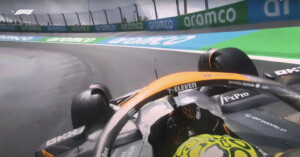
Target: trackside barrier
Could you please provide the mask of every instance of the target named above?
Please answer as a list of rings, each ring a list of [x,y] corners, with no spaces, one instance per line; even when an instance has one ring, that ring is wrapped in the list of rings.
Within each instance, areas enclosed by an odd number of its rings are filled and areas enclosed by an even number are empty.
[[[229,25],[248,24],[273,21],[295,20],[300,18],[300,5],[299,0],[246,0],[220,7],[174,17],[155,20],[127,23],[109,24],[97,25],[93,26],[89,25],[75,26],[27,26],[5,25],[0,25],[0,32],[49,32],[47,33],[56,32],[69,32],[73,33],[84,32],[108,32],[131,31],[141,31],[145,30],[150,31],[182,30],[193,29],[198,29],[210,27],[229,26]]]
[[[0,32],[18,32],[19,30],[18,26],[10,25],[0,25]]]
[[[40,26],[21,26],[19,27],[21,32],[45,32],[44,29],[44,27]]]
[[[155,31],[160,30],[158,31],[167,30],[178,30],[178,21],[176,17],[171,17],[173,18],[166,18],[157,20],[153,20],[145,21],[146,29],[146,30],[151,31]]]
[[[235,3],[234,4],[216,8],[203,11],[184,15],[180,16],[177,17],[179,25],[179,29],[182,30],[197,28],[213,27],[218,26],[225,26],[239,24],[247,24],[248,22],[247,9],[247,4],[246,0],[241,2]]]
[[[122,31],[138,31],[145,30],[145,23],[143,22],[133,22],[131,23],[123,23],[119,24],[119,30]]]
[[[249,23],[255,23],[273,21],[278,21],[291,20],[300,19],[300,4],[299,0],[248,0],[248,9]]]
[[[69,32],[69,30],[67,26],[46,26],[44,30],[46,31],[44,32],[56,32],[54,33],[63,32]]]
[[[93,31],[96,32],[115,32],[119,31],[119,27],[118,29],[119,25],[117,24],[103,24],[101,25],[96,25],[93,27]]]

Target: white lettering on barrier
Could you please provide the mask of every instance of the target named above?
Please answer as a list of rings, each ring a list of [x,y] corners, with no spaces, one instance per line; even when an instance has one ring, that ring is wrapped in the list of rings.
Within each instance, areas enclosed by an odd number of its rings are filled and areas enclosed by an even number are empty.
[[[53,31],[59,32],[66,31],[67,31],[66,27],[58,26],[51,26],[47,28],[49,32],[50,30],[50,32]]]
[[[97,25],[99,26],[95,26],[96,31],[115,31],[116,29],[115,25]]]
[[[236,19],[236,12],[234,8],[228,8],[227,10],[223,9],[222,8],[219,12],[213,11],[211,11],[203,13],[198,13],[197,15],[187,16],[184,17],[184,25],[187,27],[192,27],[196,25],[199,26],[210,25],[212,24],[225,23],[226,21],[231,23],[235,21]],[[224,16],[225,15],[227,16]]]
[[[20,36],[22,37],[18,36],[12,36],[0,35],[0,40],[4,40],[17,41],[26,41],[31,40],[35,37],[30,37]]]
[[[273,17],[280,16],[280,2],[278,2],[283,0],[267,0],[264,5],[264,11],[265,15],[269,17]],[[285,15],[289,15],[290,13],[289,4],[289,0],[284,0],[283,3],[283,14]],[[270,9],[271,8],[273,9]]]
[[[223,9],[222,9],[219,11],[218,18],[220,22],[220,23],[224,23],[227,21],[223,18],[222,20],[222,14],[226,15],[225,14],[225,10]]]
[[[91,30],[89,26],[74,26],[76,27],[71,27],[71,31],[76,32],[87,32],[91,31]]]
[[[20,28],[24,31],[42,31],[42,27],[38,26],[24,26]]]
[[[129,23],[127,24],[121,24],[122,31],[123,30],[142,30],[144,26],[143,23]]]
[[[149,24],[149,29],[152,30],[161,30],[159,29],[168,30],[173,29],[174,25],[172,20],[170,19],[166,20],[150,21]]]
[[[226,17],[227,21],[229,21],[231,23],[235,21],[236,17],[236,10],[235,12],[234,8],[229,8],[226,13]],[[232,16],[230,18],[230,12]]]
[[[141,37],[133,38],[120,38],[113,40],[112,40],[107,43],[112,44],[117,44],[134,45],[160,45],[158,44],[167,45],[171,45],[180,43],[196,38],[196,36],[190,35],[191,36],[186,36],[178,37],[180,36],[163,37],[149,37],[145,38]]]

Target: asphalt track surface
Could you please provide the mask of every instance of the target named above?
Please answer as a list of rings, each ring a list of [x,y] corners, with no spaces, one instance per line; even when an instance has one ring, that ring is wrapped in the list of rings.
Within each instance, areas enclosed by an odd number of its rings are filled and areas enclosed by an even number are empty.
[[[0,113],[1,117],[0,122],[0,156],[13,157],[33,157],[34,153],[46,140],[68,131],[72,129],[70,114],[71,101],[73,96],[78,93],[87,88],[90,83],[99,82],[106,84],[111,90],[113,97],[116,97],[139,88],[143,87],[156,79],[155,68],[159,77],[176,72],[185,71],[196,71],[198,61],[200,54],[144,49],[117,47],[94,45],[79,45],[36,43],[0,42]],[[263,61],[254,61],[261,75],[264,72],[294,66],[289,64],[281,63],[275,63]]]

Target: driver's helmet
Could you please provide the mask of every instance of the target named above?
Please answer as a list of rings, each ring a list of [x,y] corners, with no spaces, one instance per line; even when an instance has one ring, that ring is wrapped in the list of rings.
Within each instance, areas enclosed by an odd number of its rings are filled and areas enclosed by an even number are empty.
[[[217,135],[204,134],[192,137],[191,137],[186,141],[179,147],[174,155],[174,157],[256,157],[261,156],[257,148],[242,140],[231,137],[226,135],[225,136]]]

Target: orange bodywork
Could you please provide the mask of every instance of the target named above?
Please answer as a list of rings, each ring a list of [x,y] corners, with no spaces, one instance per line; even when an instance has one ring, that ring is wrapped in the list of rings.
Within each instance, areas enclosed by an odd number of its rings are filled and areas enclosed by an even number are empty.
[[[230,73],[210,72],[180,72],[182,73],[177,73],[165,76],[153,82],[141,90],[139,93],[129,100],[121,104],[119,104],[123,107],[129,105],[128,107],[132,107],[153,95],[164,90],[166,90],[170,88],[184,84],[202,81],[215,80],[234,80],[245,81],[249,81],[247,78],[242,75],[238,74]]]
[[[51,154],[44,149],[43,148],[42,153],[44,156],[45,157],[55,157],[55,156]]]

